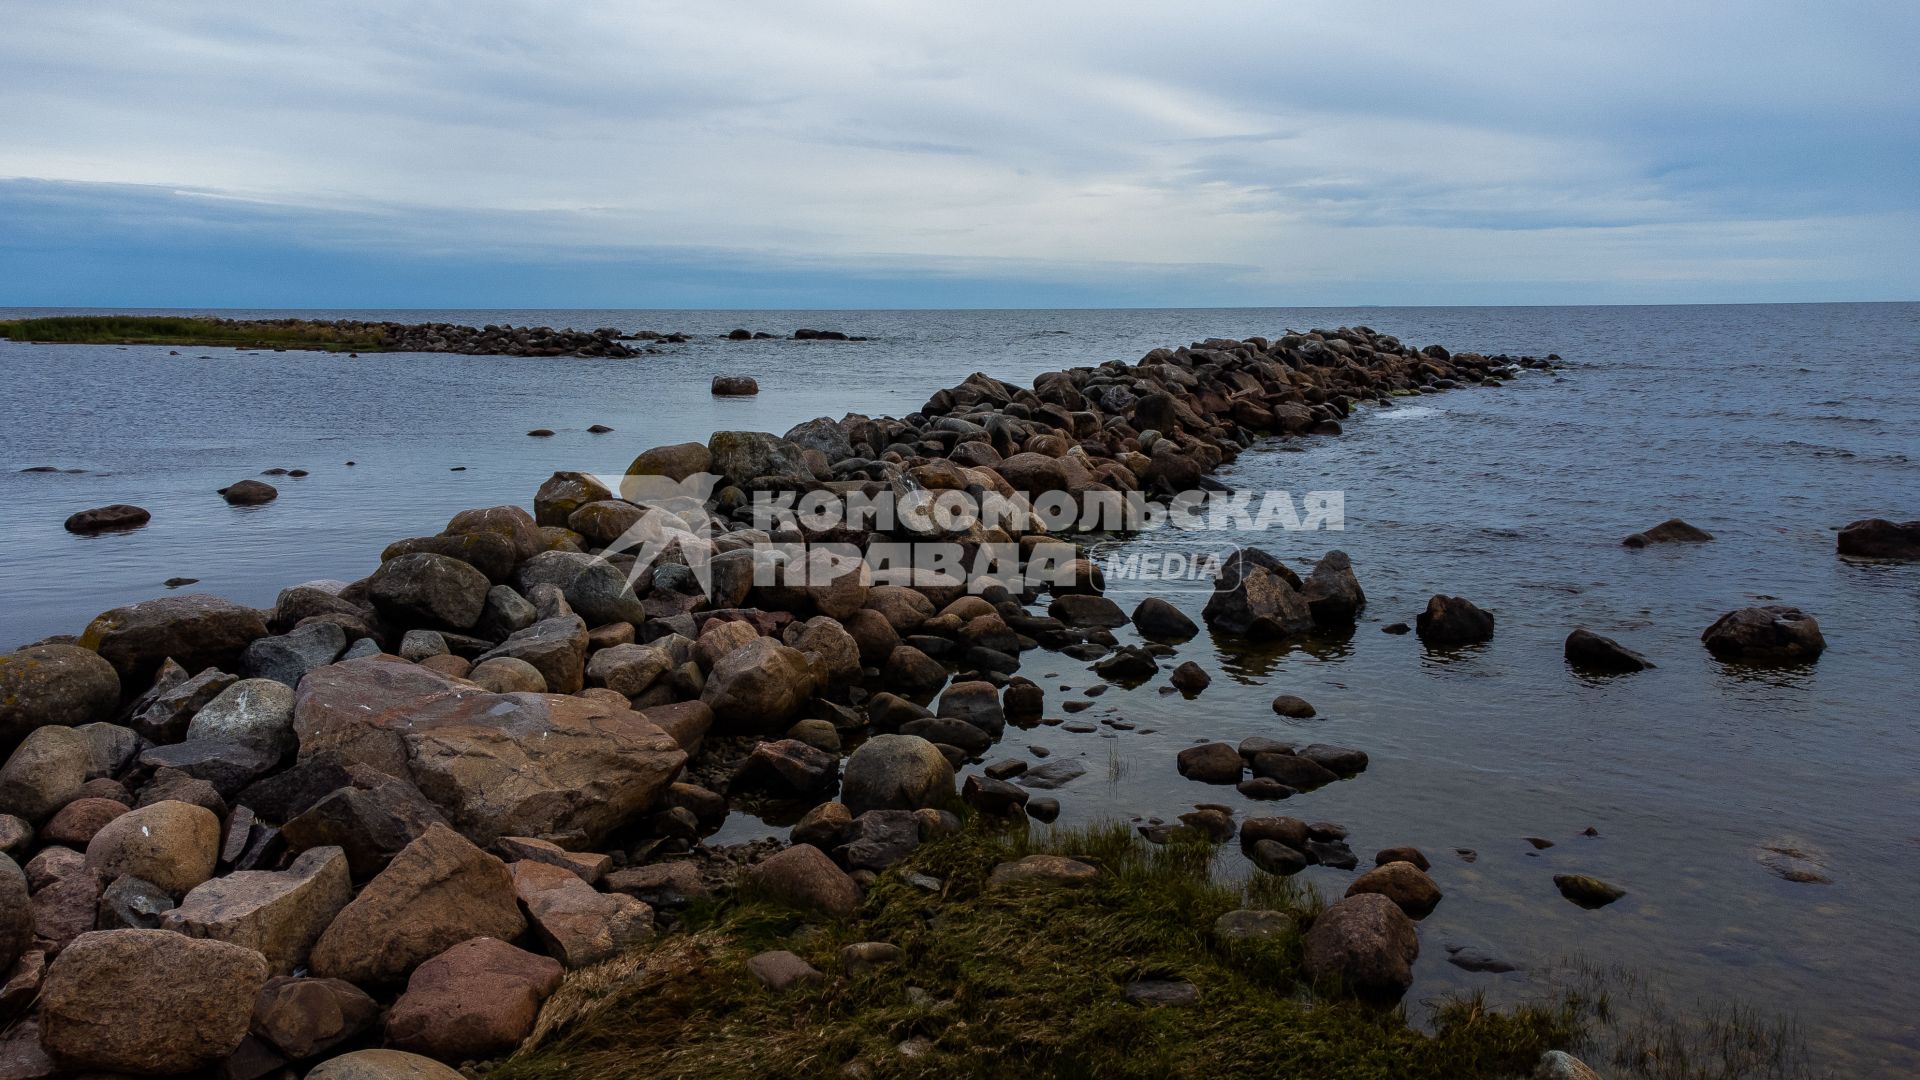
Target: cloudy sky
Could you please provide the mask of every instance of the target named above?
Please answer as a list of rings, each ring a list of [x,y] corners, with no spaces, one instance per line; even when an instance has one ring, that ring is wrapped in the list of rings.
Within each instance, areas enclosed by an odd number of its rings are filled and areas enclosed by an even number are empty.
[[[1713,302],[1920,299],[1920,83],[1910,51],[1920,38],[1920,6],[1909,0],[1455,0],[1158,4],[771,0],[527,3],[0,3],[0,305],[513,307],[1096,306]]]

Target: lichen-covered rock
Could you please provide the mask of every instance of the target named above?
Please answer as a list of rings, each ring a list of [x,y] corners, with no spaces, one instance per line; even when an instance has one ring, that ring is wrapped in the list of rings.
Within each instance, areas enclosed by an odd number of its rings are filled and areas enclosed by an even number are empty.
[[[123,686],[147,686],[161,662],[170,658],[189,672],[211,667],[237,671],[241,655],[251,642],[268,634],[260,612],[221,598],[202,594],[187,594],[157,598],[104,612],[89,623],[76,644],[94,651],[116,668]]]
[[[44,725],[70,727],[109,718],[119,701],[121,687],[117,670],[94,651],[74,645],[50,644],[31,646],[0,656],[0,754],[10,753],[29,732]]]

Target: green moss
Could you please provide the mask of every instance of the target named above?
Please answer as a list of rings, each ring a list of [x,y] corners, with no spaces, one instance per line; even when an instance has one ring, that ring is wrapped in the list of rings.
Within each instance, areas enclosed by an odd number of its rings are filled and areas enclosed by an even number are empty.
[[[172,316],[64,316],[58,317],[0,321],[0,336],[20,341],[84,344],[134,344],[370,351],[384,349],[382,334],[376,328],[363,324],[355,326],[303,320],[246,321]]]
[[[932,1076],[1460,1078],[1524,1075],[1545,1049],[1566,1044],[1575,1035],[1573,1012],[1563,1007],[1494,1012],[1468,1001],[1443,1008],[1431,1034],[1408,1027],[1403,1013],[1315,995],[1301,982],[1298,937],[1231,947],[1212,941],[1211,926],[1220,913],[1248,905],[1312,915],[1316,901],[1286,882],[1263,875],[1246,887],[1215,882],[1209,874],[1214,850],[1200,844],[1149,847],[1121,826],[1057,835],[1048,843],[975,829],[926,845],[875,885],[859,915],[845,922],[826,922],[757,902],[726,902],[692,913],[680,930],[640,952],[573,976],[551,1002],[527,1047],[489,1074],[498,1080],[544,1077],[835,1077],[856,1060],[877,1076]],[[1081,857],[1103,867],[1101,881],[1085,889],[985,887],[994,864],[1040,849]],[[774,996],[744,974],[744,959],[767,948],[790,948],[828,975],[817,984]],[[1192,1007],[1143,1008],[1126,1000],[1123,987],[1138,978],[1181,978],[1197,987],[1201,999]],[[838,949],[859,940],[889,941],[902,949],[899,961],[865,973],[846,973]],[[941,890],[931,894],[905,880],[907,872],[937,877]],[[897,1047],[915,1039],[921,1052],[907,1057]]]

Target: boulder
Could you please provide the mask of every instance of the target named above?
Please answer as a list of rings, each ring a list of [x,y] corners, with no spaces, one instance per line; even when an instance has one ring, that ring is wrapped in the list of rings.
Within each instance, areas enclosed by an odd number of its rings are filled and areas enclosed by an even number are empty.
[[[525,928],[506,866],[449,828],[435,824],[410,844],[335,917],[313,947],[310,964],[313,974],[370,986],[396,983],[416,967],[456,945],[477,937],[515,939]]]
[[[278,494],[277,489],[267,483],[252,479],[245,479],[216,491],[229,505],[240,506],[250,506],[261,505],[274,501]]]
[[[1412,982],[1412,965],[1419,953],[1418,935],[1412,920],[1389,898],[1373,892],[1347,897],[1323,910],[1303,938],[1303,967],[1312,979],[1336,984],[1365,997],[1398,998]]]
[[[1085,887],[1099,880],[1101,872],[1098,867],[1064,856],[1045,854],[1033,854],[1014,861],[999,863],[989,872],[988,888],[1033,887]]]
[[[496,849],[508,863],[511,871],[518,862],[527,861],[541,863],[566,869],[590,885],[600,881],[611,865],[611,857],[604,854],[568,851],[548,841],[530,837],[502,837],[495,845]]]
[[[1442,892],[1425,871],[1411,862],[1394,860],[1382,864],[1355,879],[1344,894],[1349,897],[1370,893],[1386,896],[1410,918],[1418,920],[1431,913],[1442,898]]]
[[[153,769],[172,769],[208,783],[224,798],[230,797],[273,768],[280,761],[278,756],[255,746],[231,740],[210,738],[187,741],[170,746],[150,747],[140,754],[140,765]]]
[[[944,755],[927,740],[912,735],[884,734],[872,737],[860,745],[846,761],[841,798],[855,815],[873,809],[915,809],[938,806],[954,798],[954,770]]]
[[[1423,642],[1433,647],[1444,648],[1480,643],[1490,640],[1494,632],[1494,616],[1463,598],[1436,594],[1416,620],[1416,632]]]
[[[677,483],[701,473],[708,472],[712,463],[711,453],[705,443],[688,442],[657,447],[644,451],[634,459],[625,472],[625,476],[663,476]],[[629,492],[627,483],[623,481],[621,496],[637,502],[635,495],[641,492]]]
[[[754,396],[760,391],[757,382],[752,376],[738,375],[717,375],[712,378],[711,393],[715,396]]]
[[[545,549],[547,543],[534,517],[521,507],[512,504],[493,507],[464,510],[453,516],[441,535],[452,537],[493,537],[505,542],[515,563],[522,561]]]
[[[586,504],[610,498],[613,493],[592,474],[569,471],[559,471],[543,482],[535,494],[533,502],[535,523],[540,526],[566,526],[569,517],[573,511]]]
[[[343,626],[330,622],[310,622],[299,625],[284,635],[259,638],[248,646],[241,658],[242,670],[251,676],[273,680],[294,688],[307,672],[335,661],[347,647],[347,634]]]
[[[600,700],[550,694],[491,694],[410,665],[370,658],[336,664],[308,678],[297,696],[295,723],[304,756],[327,749],[413,783],[474,841],[488,845],[502,835],[532,836],[585,847],[650,808],[682,768],[687,756],[669,735],[633,710]]]
[[[1296,719],[1309,719],[1318,714],[1316,708],[1304,699],[1295,695],[1283,694],[1275,697],[1271,704],[1273,711],[1280,716]]]
[[[1240,781],[1246,764],[1234,745],[1223,742],[1212,742],[1185,748],[1178,753],[1176,763],[1179,774],[1188,779],[1215,784],[1235,784]]]
[[[860,645],[838,620],[823,615],[790,625],[785,635],[786,643],[819,663],[830,680],[842,683],[857,681],[860,677],[862,656]]]
[[[113,798],[84,797],[70,802],[53,816],[41,830],[41,842],[75,848],[84,849],[100,828],[128,811],[128,807]]]
[[[10,856],[0,853],[0,979],[12,969],[15,963],[33,941],[33,916],[30,904],[30,893],[25,875],[19,866]]]
[[[839,760],[837,754],[824,751],[796,739],[789,738],[758,742],[736,773],[733,783],[737,788],[766,788],[783,795],[810,795],[828,791],[838,776]]]
[[[273,977],[264,984],[255,1000],[250,1027],[252,1034],[269,1042],[289,1059],[298,1060],[314,1057],[371,1027],[381,1014],[380,1006],[362,990],[340,979]]]
[[[1658,543],[1700,543],[1714,540],[1712,535],[1675,517],[1642,532],[1632,534],[1622,540],[1624,546],[1639,548]]]
[[[1138,632],[1148,640],[1166,643],[1179,643],[1190,639],[1198,633],[1198,627],[1191,619],[1170,603],[1157,597],[1148,597],[1137,606],[1132,615],[1132,622]]]
[[[421,964],[408,980],[407,987],[387,1016],[386,1033],[388,1045],[451,1063],[488,1060],[511,1051],[531,1032],[542,1001],[559,987],[564,971],[556,961],[518,949],[503,941],[484,936],[457,944]]]
[[[384,618],[399,626],[424,626],[464,631],[477,624],[492,585],[486,575],[466,562],[444,555],[417,551],[385,561],[368,581],[368,597]]]
[[[162,917],[175,908],[174,899],[151,883],[129,875],[120,875],[100,894],[95,928],[100,930],[123,929],[160,929]]]
[[[1570,874],[1559,874],[1552,877],[1555,886],[1565,898],[1583,908],[1594,909],[1608,905],[1627,894],[1624,889],[1588,875]]]
[[[64,526],[67,531],[85,535],[134,529],[145,525],[151,518],[150,512],[140,507],[129,504],[111,504],[74,513],[65,519]]]
[[[125,873],[142,879],[177,897],[210,879],[218,862],[222,837],[220,820],[206,808],[177,801],[162,801],[124,813],[102,827],[86,847],[85,866],[103,881],[110,881]]]
[[[285,822],[280,833],[287,846],[295,852],[335,846],[344,852],[352,878],[366,881],[383,870],[396,856],[434,824],[446,824],[442,813],[410,783],[355,765],[360,783],[348,783],[325,795]]]
[[[1049,616],[1071,627],[1116,628],[1127,624],[1128,618],[1113,600],[1101,595],[1071,593],[1054,598],[1048,609]]]
[[[29,732],[43,726],[70,727],[109,718],[118,705],[121,689],[118,671],[97,653],[75,645],[49,644],[31,646],[0,656],[0,754],[10,753]]]
[[[541,620],[509,636],[503,643],[477,657],[476,665],[498,657],[507,657],[524,661],[539,671],[549,692],[556,694],[574,694],[584,688],[587,641],[587,626],[579,616],[571,615]]]
[[[787,848],[752,867],[743,880],[750,889],[778,902],[842,917],[853,915],[860,902],[860,890],[852,879],[818,848],[807,843]]]
[[[276,760],[295,750],[297,742],[293,731],[294,691],[289,684],[269,678],[250,678],[236,681],[200,709],[189,723],[186,736],[189,741],[208,739],[237,742],[261,750]]]
[[[17,816],[30,822],[42,822],[79,795],[81,787],[94,773],[94,748],[88,736],[77,729],[64,727],[41,727],[30,731],[0,767],[0,812]]]
[[[741,431],[720,431],[712,435],[707,444],[711,459],[708,470],[723,477],[729,483],[743,486],[753,479],[764,476],[784,476],[811,477],[812,471],[805,461],[803,448],[769,433]]]
[[[656,680],[675,666],[667,651],[651,645],[621,644],[596,651],[587,662],[585,673],[587,685],[609,688],[626,697],[634,697],[646,691]]]
[[[83,933],[64,949],[47,970],[39,1001],[42,1044],[55,1061],[67,1069],[154,1075],[184,1073],[210,1066],[229,1056],[246,1036],[255,999],[268,974],[267,962],[255,951],[223,942],[197,940],[166,931],[129,929]]]
[[[347,858],[339,847],[319,847],[307,850],[285,871],[241,871],[203,883],[187,893],[178,907],[162,916],[161,928],[200,938],[224,941],[254,949],[265,957],[273,973],[285,976],[304,966],[315,942],[353,895]]]
[[[937,716],[962,720],[979,729],[991,737],[997,738],[1005,731],[1006,719],[998,690],[992,683],[981,681],[952,682],[940,695],[936,710]]]
[[[1720,660],[1759,665],[1799,664],[1814,661],[1826,648],[1817,620],[1798,608],[1782,605],[1767,605],[1736,610],[1723,616],[1702,633],[1702,640],[1710,653]]]
[[[1211,676],[1194,661],[1185,661],[1176,667],[1169,679],[1169,684],[1175,689],[1190,697],[1204,691],[1211,683]]]
[[[76,644],[96,652],[116,669],[124,687],[148,685],[162,662],[170,658],[189,672],[211,667],[236,670],[240,657],[250,643],[268,632],[259,612],[224,599],[199,593],[161,597],[108,611],[92,619]]]
[[[183,740],[193,715],[237,680],[236,676],[211,667],[191,677],[152,692],[135,703],[127,723],[143,737],[155,743],[168,744]]]
[[[1279,638],[1304,633],[1314,628],[1314,621],[1297,576],[1274,557],[1250,547],[1230,554],[1222,565],[1220,575],[1202,614],[1209,627],[1224,633],[1255,638]]]
[[[1565,641],[1564,654],[1567,662],[1576,668],[1589,671],[1615,674],[1641,671],[1655,666],[1649,659],[1609,638],[1581,629],[1574,629]]]
[[[1317,625],[1328,627],[1350,626],[1365,605],[1365,596],[1352,569],[1349,555],[1336,549],[1323,557],[1303,584],[1302,590],[1312,617]]]
[[[544,693],[548,690],[543,674],[528,662],[514,657],[499,656],[477,663],[469,671],[465,679],[486,690],[496,693]]]
[[[653,936],[653,912],[648,905],[629,895],[600,892],[573,870],[539,861],[523,860],[510,865],[515,891],[542,943],[570,969],[584,967],[611,958]]]
[[[701,699],[711,708],[717,723],[747,730],[769,730],[784,726],[817,691],[816,675],[804,654],[771,638],[758,637],[729,653],[714,664]]]
[[[1847,524],[1841,529],[1837,538],[1837,550],[1840,555],[1859,558],[1899,561],[1920,561],[1920,520],[1897,523],[1884,519],[1864,519]]]

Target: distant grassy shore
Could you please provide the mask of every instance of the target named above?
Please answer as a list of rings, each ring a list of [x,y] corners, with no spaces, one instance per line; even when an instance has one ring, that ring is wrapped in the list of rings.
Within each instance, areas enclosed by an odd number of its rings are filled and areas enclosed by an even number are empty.
[[[198,317],[156,316],[64,316],[0,321],[0,336],[17,341],[71,344],[127,344],[261,348],[292,348],[334,351],[380,351],[390,347],[380,324],[295,320],[246,321]]]

